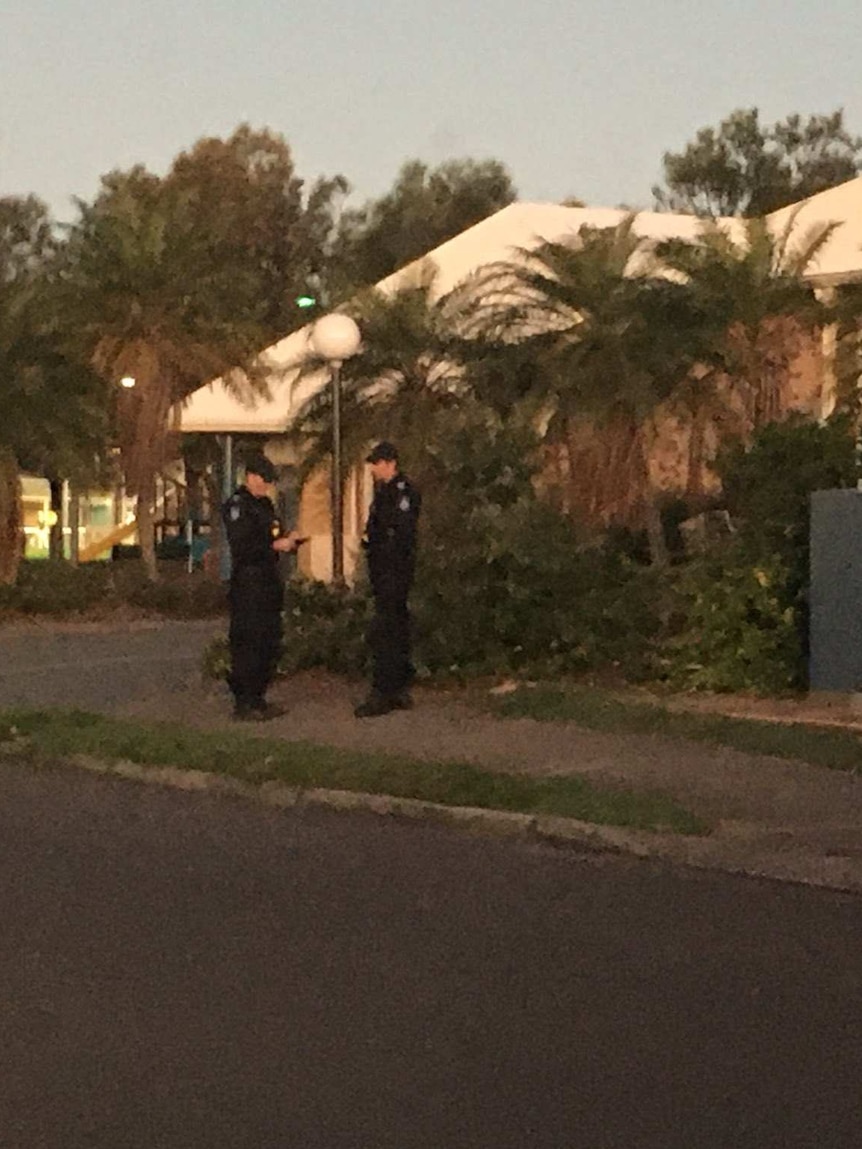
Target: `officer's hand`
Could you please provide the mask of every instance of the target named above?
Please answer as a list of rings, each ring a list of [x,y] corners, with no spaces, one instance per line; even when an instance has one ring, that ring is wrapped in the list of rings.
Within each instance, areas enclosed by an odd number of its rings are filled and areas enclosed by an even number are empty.
[[[291,531],[287,535],[280,537],[274,541],[272,545],[274,550],[283,553],[288,553],[294,551],[302,540],[297,531]]]

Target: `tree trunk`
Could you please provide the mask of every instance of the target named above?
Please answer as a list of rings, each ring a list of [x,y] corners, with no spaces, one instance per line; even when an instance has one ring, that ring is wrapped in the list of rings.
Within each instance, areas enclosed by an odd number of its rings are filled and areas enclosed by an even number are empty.
[[[15,583],[23,550],[23,528],[19,468],[14,454],[6,448],[0,448],[0,584],[11,585]]]
[[[691,416],[686,487],[686,498],[690,500],[698,500],[704,495],[704,471],[707,416],[704,408],[696,408]]]
[[[595,528],[601,516],[602,496],[601,453],[605,445],[595,426],[584,419],[575,417],[566,420],[564,441],[561,453],[561,460],[564,464],[565,480],[563,487],[564,513]]]
[[[68,513],[70,544],[69,553],[69,560],[72,565],[77,566],[79,561],[80,541],[80,495],[75,487],[70,484],[69,493]]]
[[[141,482],[137,498],[137,509],[136,514],[141,555],[148,578],[154,582],[158,580],[158,573],[155,544],[155,518],[154,514],[155,494],[155,476],[151,475]]]
[[[203,481],[206,494],[206,513],[210,524],[209,533],[209,549],[205,558],[204,569],[216,579],[220,578],[222,554],[224,542],[220,511],[222,491],[219,482],[218,472],[214,469],[209,469],[203,473]]]
[[[49,479],[50,491],[50,507],[52,518],[49,530],[49,559],[53,562],[61,561],[64,557],[63,534],[63,481],[58,479]]]
[[[646,496],[645,511],[646,526],[652,565],[659,567],[665,567],[669,564],[670,558],[659,508],[653,493],[649,491]]]
[[[184,459],[185,493],[185,516],[198,525],[203,519],[203,472],[198,468],[192,466]]]
[[[645,524],[646,528],[652,565],[659,567],[669,566],[670,557],[660,511],[650,472],[650,442],[648,428],[640,428],[637,433],[634,445],[638,470],[640,471]]]

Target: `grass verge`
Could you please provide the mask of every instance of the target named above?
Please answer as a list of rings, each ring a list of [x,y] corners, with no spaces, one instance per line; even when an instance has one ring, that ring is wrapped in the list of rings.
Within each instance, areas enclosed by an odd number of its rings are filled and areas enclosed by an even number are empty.
[[[429,762],[393,755],[350,751],[309,743],[260,738],[239,732],[204,732],[173,724],[145,724],[81,712],[53,711],[7,711],[0,714],[0,742],[33,760],[63,760],[80,753],[104,760],[193,769],[258,782],[277,781],[291,787],[349,790],[418,799],[441,804],[570,817],[593,823],[698,835],[708,832],[707,824],[661,793],[601,789],[578,777],[533,778],[522,774],[484,771],[470,764],[449,761]]]
[[[584,687],[539,686],[534,688],[520,688],[511,694],[486,698],[482,707],[501,717],[529,717],[539,721],[571,721],[586,728],[619,734],[658,735],[719,745],[750,753],[770,755],[853,773],[862,773],[862,738],[850,731],[816,728],[812,726],[673,711],[660,704],[621,699],[601,690]]]

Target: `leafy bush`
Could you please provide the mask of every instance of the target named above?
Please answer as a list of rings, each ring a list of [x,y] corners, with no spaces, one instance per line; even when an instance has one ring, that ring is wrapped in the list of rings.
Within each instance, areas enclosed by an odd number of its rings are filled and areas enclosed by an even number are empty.
[[[523,672],[546,677],[614,666],[634,680],[653,674],[661,622],[659,577],[653,572],[611,552],[577,550],[570,538],[564,551],[555,550],[544,535],[541,563],[530,561],[529,538],[472,571],[455,562],[442,570],[425,564],[413,596],[415,629],[414,658],[420,678]],[[373,607],[365,590],[339,590],[323,584],[296,582],[287,587],[284,616],[284,646],[278,669],[283,675],[317,667],[348,676],[367,675],[370,661],[367,633]],[[204,670],[210,677],[223,678],[230,668],[227,641],[217,639],[206,653]]]
[[[288,675],[301,670],[319,668],[348,676],[366,674],[369,662],[367,632],[371,616],[371,602],[362,590],[334,587],[324,583],[297,578],[286,584],[283,617],[283,647],[278,669],[280,674]],[[207,677],[221,679],[226,677],[230,668],[230,653],[227,638],[220,638],[211,643],[204,656],[203,672]]]
[[[855,486],[859,474],[853,428],[846,417],[837,417],[822,423],[798,416],[784,422],[771,424],[761,430],[748,447],[736,444],[722,451],[715,467],[722,484],[723,504],[730,513],[742,541],[751,555],[757,557],[780,556],[786,565],[791,582],[801,591],[807,586],[810,496],[814,491]]]
[[[170,617],[192,619],[216,616],[225,613],[227,603],[225,586],[222,582],[199,570],[189,572],[173,563],[159,582],[148,580],[143,565],[130,561],[112,565],[112,586],[117,600],[151,613]]]
[[[184,618],[210,617],[225,612],[226,600],[223,585],[200,570],[190,574],[174,563],[164,563],[161,582],[149,582],[142,563],[132,560],[115,563],[94,562],[75,566],[70,563],[36,560],[22,563],[15,586],[0,588],[0,609],[31,615],[41,614],[55,616],[89,613],[103,613],[126,604],[151,613]]]
[[[110,594],[110,574],[105,564],[95,563],[74,566],[65,562],[36,561],[21,563],[15,586],[0,588],[0,607],[28,614],[60,615],[87,611],[104,602]]]
[[[749,548],[740,540],[723,553],[691,562],[680,574],[678,584],[681,630],[666,646],[668,678],[677,687],[721,692],[748,691],[770,694],[801,687],[805,676],[804,649],[797,617],[796,598],[789,569],[778,555],[762,561],[752,559]]]
[[[413,603],[416,626],[415,656],[420,673],[466,675],[512,671],[556,674],[625,662],[640,672],[647,661],[657,621],[652,571],[616,550],[586,549],[571,521],[537,497],[534,484],[536,469],[535,441],[529,430],[467,422],[433,447],[433,464],[422,478],[423,494],[419,565]]]
[[[656,573],[614,550],[582,547],[570,522],[538,501],[526,499],[496,514],[472,517],[470,538],[455,552],[439,543],[424,548],[414,600],[417,623],[417,653],[422,667],[431,673],[477,674],[517,671],[546,676],[623,665],[634,678],[645,674],[661,620],[659,585]]]
[[[669,677],[678,686],[719,691],[750,690],[769,693],[805,686],[807,669],[809,562],[809,504],[812,491],[855,485],[857,474],[854,433],[848,420],[840,416],[821,424],[800,416],[762,428],[750,445],[735,444],[721,452],[716,468],[722,483],[722,503],[730,513],[736,532],[735,541],[721,552],[688,562],[679,574],[678,632],[667,648]]]
[[[288,584],[285,591],[284,626],[284,647],[278,670],[285,674],[318,667],[349,676],[364,674],[368,668],[367,631],[370,618],[370,603],[367,595],[359,591],[330,586],[324,583],[295,579]]]

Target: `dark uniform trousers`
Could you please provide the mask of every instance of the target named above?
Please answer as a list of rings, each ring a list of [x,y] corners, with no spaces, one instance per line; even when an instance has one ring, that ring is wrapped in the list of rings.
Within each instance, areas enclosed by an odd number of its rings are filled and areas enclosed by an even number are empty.
[[[375,692],[385,697],[393,697],[408,689],[413,680],[415,673],[410,657],[410,617],[407,598],[409,588],[404,588],[403,593],[389,591],[374,596],[375,612],[371,625],[370,644],[373,666],[372,687]]]
[[[260,706],[274,677],[280,655],[282,639],[282,587],[269,571],[245,566],[232,578],[229,593],[230,615],[229,641],[231,657],[230,687],[238,707]]]
[[[391,481],[377,484],[366,527],[365,548],[375,608],[369,636],[369,645],[372,656],[372,689],[375,694],[388,699],[394,698],[409,689],[415,675],[410,657],[411,641],[408,599],[414,575],[417,524],[421,505],[420,493],[400,471]]]
[[[252,496],[246,487],[240,487],[223,507],[223,517],[231,553],[232,569],[229,592],[230,619],[229,636],[231,667],[228,683],[239,710],[263,708],[266,691],[275,675],[281,648],[283,589],[278,569],[278,556],[271,546],[281,529],[272,503],[268,498]]]

